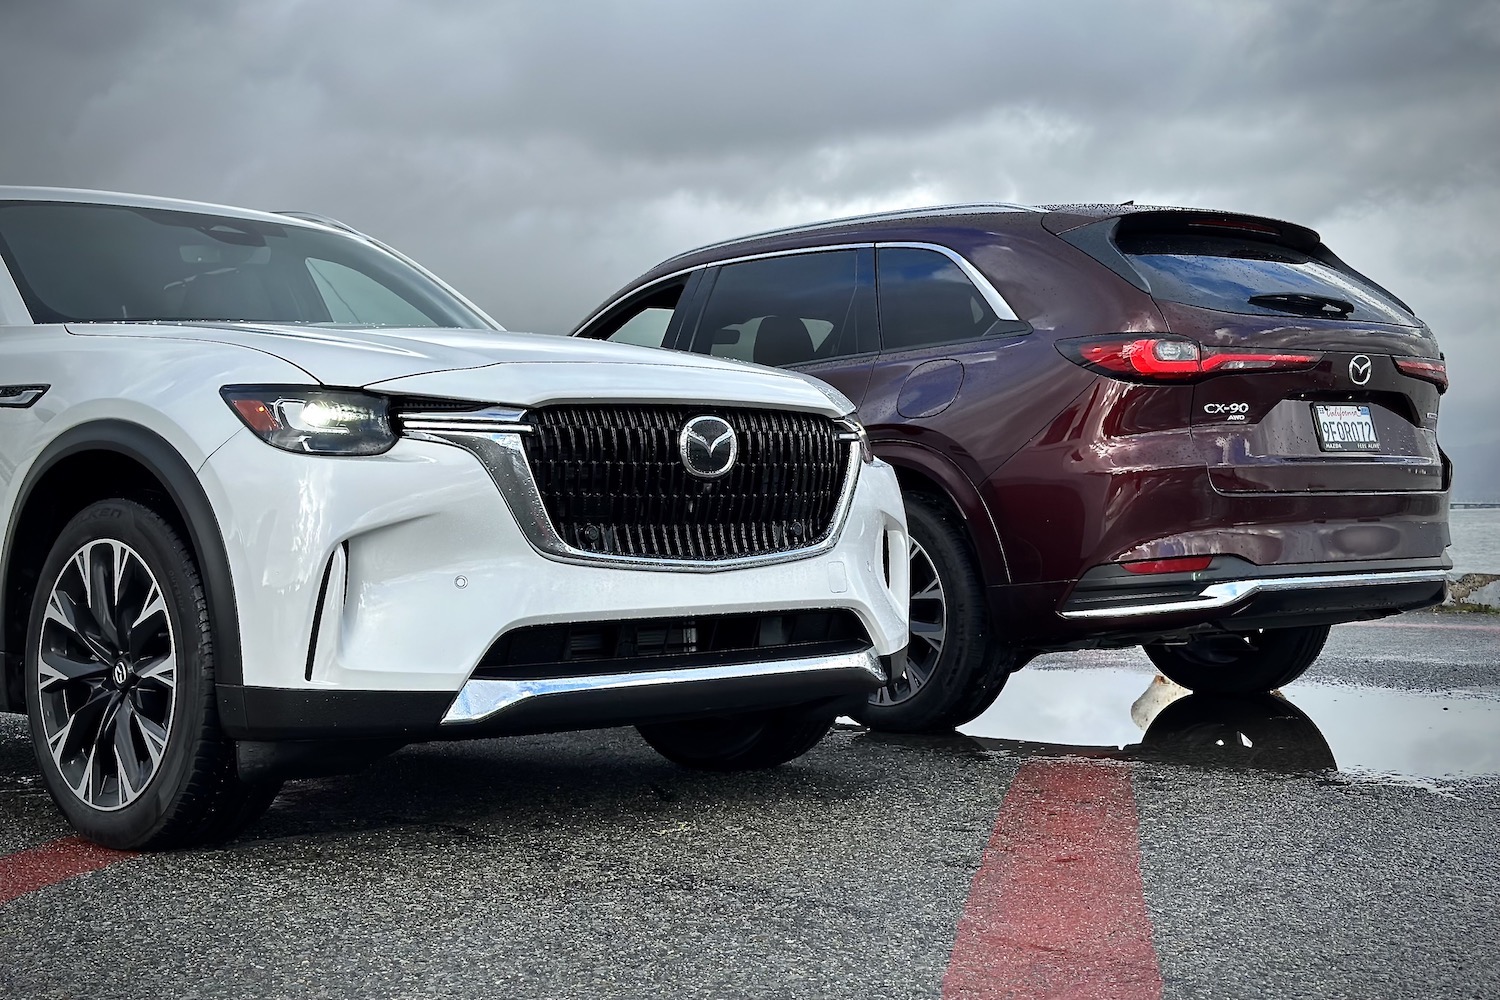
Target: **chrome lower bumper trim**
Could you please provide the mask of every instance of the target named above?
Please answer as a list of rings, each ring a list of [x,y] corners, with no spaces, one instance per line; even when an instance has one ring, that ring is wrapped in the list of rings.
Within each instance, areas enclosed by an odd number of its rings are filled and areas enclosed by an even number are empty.
[[[840,674],[866,674],[875,685],[886,684],[886,674],[874,649],[829,656],[602,675],[520,680],[472,679],[463,686],[442,719],[443,726],[487,720],[527,702],[549,698],[559,699],[572,695],[592,695],[612,691],[641,690],[682,691],[694,685],[763,678],[785,678],[814,679],[820,676],[836,677]]]
[[[1210,584],[1194,597],[1139,604],[1059,612],[1063,618],[1076,619],[1135,617],[1217,609],[1227,607],[1258,593],[1282,591],[1339,589],[1426,583],[1444,583],[1447,577],[1446,570],[1429,570],[1320,575],[1228,581]]]

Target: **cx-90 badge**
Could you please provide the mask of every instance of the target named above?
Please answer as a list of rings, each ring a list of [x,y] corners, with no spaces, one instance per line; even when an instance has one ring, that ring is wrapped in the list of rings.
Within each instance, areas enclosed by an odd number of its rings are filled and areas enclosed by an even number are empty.
[[[690,419],[684,426],[679,436],[679,449],[682,462],[689,473],[700,478],[711,479],[724,475],[734,466],[738,455],[738,444],[736,432],[728,422],[719,417],[703,415]]]
[[[1349,367],[1350,379],[1357,385],[1363,386],[1369,382],[1372,374],[1372,363],[1370,357],[1363,355],[1359,355],[1350,360]]]

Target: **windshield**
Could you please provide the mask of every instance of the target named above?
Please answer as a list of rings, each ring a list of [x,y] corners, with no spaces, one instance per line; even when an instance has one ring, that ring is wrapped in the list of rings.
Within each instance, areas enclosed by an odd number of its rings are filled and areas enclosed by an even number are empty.
[[[239,321],[366,326],[488,328],[492,325],[446,290],[414,268],[362,240],[303,226],[171,210],[103,205],[25,201],[0,203],[0,251],[35,322]]]

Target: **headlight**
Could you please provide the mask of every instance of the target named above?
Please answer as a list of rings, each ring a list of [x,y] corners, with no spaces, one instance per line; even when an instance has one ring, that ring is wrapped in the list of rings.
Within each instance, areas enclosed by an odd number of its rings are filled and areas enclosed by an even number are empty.
[[[839,436],[840,440],[853,440],[858,441],[862,460],[866,464],[872,463],[876,459],[866,430],[860,422],[852,416],[847,416],[838,421],[842,431]]]
[[[385,398],[351,390],[326,389],[300,386],[227,386],[220,391],[224,399],[246,425],[265,442],[286,451],[325,455],[362,456],[382,454],[395,444]]]

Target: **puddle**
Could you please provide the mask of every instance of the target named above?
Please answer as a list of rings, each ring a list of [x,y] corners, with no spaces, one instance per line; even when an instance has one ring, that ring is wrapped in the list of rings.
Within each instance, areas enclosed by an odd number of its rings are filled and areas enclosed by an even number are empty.
[[[1287,687],[1284,697],[1226,699],[1195,695],[1149,672],[1096,666],[1083,669],[1025,669],[1011,677],[994,707],[959,731],[981,741],[997,741],[1003,749],[1054,748],[1060,751],[1135,759],[1154,759],[1214,767],[1243,767],[1294,773],[1336,770],[1362,776],[1377,774],[1428,782],[1500,775],[1500,698],[1470,693],[1441,693],[1300,682]]]

